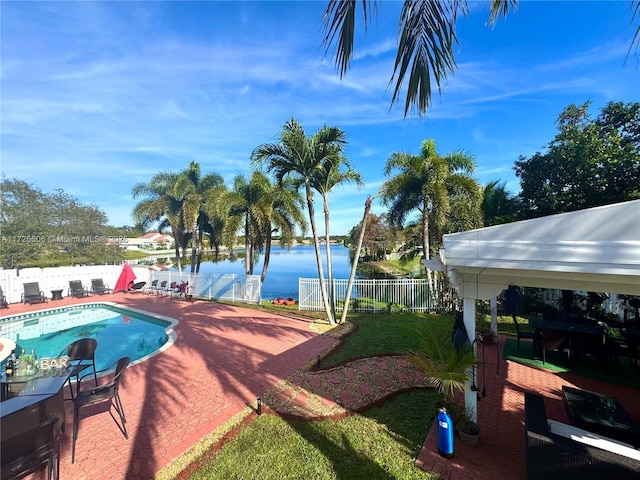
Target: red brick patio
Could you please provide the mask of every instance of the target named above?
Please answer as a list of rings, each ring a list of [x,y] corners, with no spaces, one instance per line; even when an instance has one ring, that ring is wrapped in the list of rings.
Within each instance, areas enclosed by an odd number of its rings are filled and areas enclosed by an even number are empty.
[[[74,466],[70,462],[71,402],[67,406],[67,432],[61,443],[61,479],[148,479],[247,406],[257,397],[335,344],[335,339],[310,333],[307,321],[280,317],[253,310],[198,301],[191,303],[165,297],[140,294],[116,294],[82,300],[91,302],[104,300],[179,319],[177,344],[149,360],[130,368],[125,374],[121,391],[130,437],[127,441],[107,413],[87,410],[82,417]],[[545,396],[548,418],[567,422],[561,399],[561,386],[567,385],[608,394],[618,398],[632,417],[640,424],[640,390],[529,367],[503,360],[501,355],[504,338],[499,339],[500,354],[488,346],[485,353],[486,385],[478,378],[479,388],[486,387],[486,396],[478,403],[478,420],[481,430],[481,441],[475,448],[466,447],[456,438],[454,458],[447,460],[437,455],[437,429],[431,428],[416,461],[416,466],[450,480],[517,480],[526,478],[524,443],[524,391],[529,389]],[[13,305],[7,313],[14,314],[43,307]],[[65,299],[45,306],[51,308],[80,302],[74,299]]]
[[[60,307],[81,302],[111,302],[179,319],[180,323],[176,328],[178,339],[170,348],[146,361],[131,367],[124,374],[120,392],[126,415],[129,440],[125,438],[104,408],[87,407],[82,414],[76,448],[76,462],[71,464],[72,403],[66,401],[66,432],[61,439],[60,477],[65,480],[125,479],[130,480],[148,480],[204,437],[244,409],[260,395],[334,344],[336,340],[311,333],[307,322],[278,316],[254,310],[199,301],[189,303],[173,298],[152,295],[119,293],[79,300],[68,299],[30,306],[14,304],[2,313],[13,315],[28,311]],[[97,348],[109,348],[101,344]]]
[[[529,367],[510,361],[503,360],[501,354],[505,338],[500,338],[499,373],[496,377],[496,350],[488,347],[485,352],[486,372],[486,396],[478,404],[478,421],[481,431],[480,443],[475,447],[466,447],[455,437],[455,451],[453,459],[447,460],[437,454],[437,428],[431,428],[416,463],[422,469],[440,474],[442,478],[449,480],[517,480],[526,479],[524,423],[524,391],[534,391],[545,397],[545,404],[548,418],[564,422],[568,422],[563,406],[561,386],[566,385],[610,395],[619,399],[632,418],[640,424],[640,390],[598,381],[563,373],[557,373]],[[482,390],[482,381],[478,384]]]

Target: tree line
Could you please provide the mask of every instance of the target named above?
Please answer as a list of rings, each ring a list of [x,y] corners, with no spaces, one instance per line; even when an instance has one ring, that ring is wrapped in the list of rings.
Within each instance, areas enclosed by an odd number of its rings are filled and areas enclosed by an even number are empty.
[[[83,205],[78,200],[59,189],[52,193],[44,193],[33,185],[19,179],[8,179],[3,175],[0,182],[0,267],[5,268],[17,268],[37,265],[42,266],[70,265],[75,264],[117,262],[123,259],[123,252],[115,238],[132,236],[131,229],[108,227],[106,214],[97,205]]]

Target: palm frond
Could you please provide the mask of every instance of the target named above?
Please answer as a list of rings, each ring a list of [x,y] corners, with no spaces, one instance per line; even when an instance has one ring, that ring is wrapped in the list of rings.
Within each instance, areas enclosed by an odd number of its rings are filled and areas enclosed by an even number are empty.
[[[511,10],[516,10],[518,7],[518,0],[491,0],[491,7],[489,19],[489,24],[492,28],[495,25],[500,17],[506,17]]]
[[[632,23],[638,21],[639,24],[637,28],[631,43],[627,56],[631,55],[632,51],[638,52],[640,48],[640,0],[633,0],[630,5],[630,9],[633,13],[632,14]],[[638,60],[640,64],[640,56]]]
[[[325,56],[333,44],[335,46],[333,55],[335,58],[335,63],[341,79],[346,72],[353,56],[354,44],[357,2],[353,0],[329,0],[323,16],[323,21],[325,36],[322,43],[325,48]],[[370,9],[370,1],[366,0],[361,0],[364,18],[364,28],[367,29],[369,20],[368,14]],[[377,11],[376,3],[374,0],[374,15]]]
[[[400,94],[405,78],[409,72],[404,112],[406,116],[412,105],[417,105],[418,114],[425,114],[431,101],[431,77],[435,80],[439,92],[448,72],[454,73],[456,66],[453,50],[453,44],[458,42],[455,35],[455,27],[458,11],[467,12],[466,2],[455,0],[406,0],[401,13],[400,22],[400,36],[393,74],[389,84],[395,83],[392,104],[396,102]]]

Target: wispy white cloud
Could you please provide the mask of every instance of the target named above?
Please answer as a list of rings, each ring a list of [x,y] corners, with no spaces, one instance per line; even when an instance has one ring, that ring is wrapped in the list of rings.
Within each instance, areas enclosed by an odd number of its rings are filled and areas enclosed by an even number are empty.
[[[380,189],[383,163],[392,151],[418,151],[421,140],[433,137],[442,153],[463,148],[477,157],[479,180],[499,175],[517,186],[512,167],[519,154],[529,155],[550,142],[556,117],[569,102],[637,99],[638,70],[622,66],[626,51],[620,40],[609,40],[609,26],[599,24],[556,55],[511,63],[501,46],[484,46],[485,37],[463,39],[477,47],[475,54],[460,57],[457,73],[448,81],[440,96],[436,92],[427,119],[405,118],[402,103],[390,108],[391,94],[388,88],[395,56],[398,3],[383,2],[379,19],[357,43],[352,65],[341,80],[330,58],[323,56],[320,18],[324,5],[317,2],[5,2],[2,6],[2,119],[2,170],[7,176],[26,179],[46,191],[61,188],[85,202],[99,204],[115,224],[131,223],[131,186],[162,170],[180,171],[192,160],[200,163],[204,171],[216,171],[228,179],[250,172],[249,155],[258,144],[275,141],[283,123],[295,116],[310,134],[325,123],[342,127],[350,137],[346,153],[368,183],[362,191],[350,185],[332,194],[334,232],[343,234],[360,220],[365,198]],[[524,41],[530,52],[539,40],[514,37],[507,54]],[[499,35],[509,28],[518,31],[521,13],[500,25]],[[603,6],[585,4],[585,15]],[[527,9],[544,10],[541,6],[527,5]],[[554,3],[543,8],[559,8]]]

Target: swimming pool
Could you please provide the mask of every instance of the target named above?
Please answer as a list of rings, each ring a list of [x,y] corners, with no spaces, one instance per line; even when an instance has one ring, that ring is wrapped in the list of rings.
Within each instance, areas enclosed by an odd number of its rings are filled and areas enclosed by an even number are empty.
[[[92,303],[7,317],[0,322],[0,337],[5,337],[15,341],[17,355],[23,349],[29,354],[33,349],[39,357],[56,357],[69,344],[81,338],[96,338],[98,345],[95,356],[97,370],[106,369],[120,357],[129,356],[133,362],[143,361],[172,345],[177,337],[174,331],[177,320],[134,309],[120,307],[115,304],[105,303]]]

